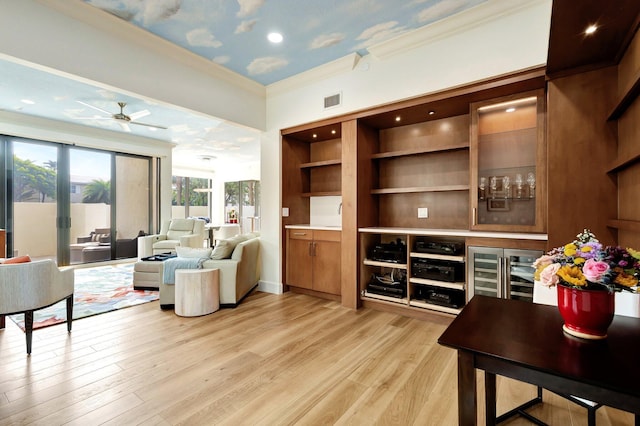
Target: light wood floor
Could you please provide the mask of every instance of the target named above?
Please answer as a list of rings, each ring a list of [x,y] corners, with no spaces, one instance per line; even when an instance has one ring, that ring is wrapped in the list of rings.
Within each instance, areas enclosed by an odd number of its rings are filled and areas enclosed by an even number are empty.
[[[63,324],[35,331],[32,357],[26,357],[24,335],[9,319],[5,330],[0,331],[0,425],[42,424],[47,425],[75,424],[82,425],[178,424],[193,425],[276,425],[287,424],[314,425],[457,425],[455,352],[435,343],[449,320],[438,316],[432,321],[422,321],[366,309],[351,311],[338,304],[299,294],[274,295],[256,292],[235,310],[224,310],[204,317],[180,318],[171,311],[161,311],[157,302],[75,321],[70,336]],[[551,394],[544,393],[545,403],[531,411],[553,425],[586,425],[585,410]],[[535,387],[507,380],[498,380],[498,413],[532,397]],[[633,425],[633,416],[604,406],[598,412],[598,425]],[[516,419],[508,425],[526,425],[525,419]],[[477,375],[482,390],[482,374]]]

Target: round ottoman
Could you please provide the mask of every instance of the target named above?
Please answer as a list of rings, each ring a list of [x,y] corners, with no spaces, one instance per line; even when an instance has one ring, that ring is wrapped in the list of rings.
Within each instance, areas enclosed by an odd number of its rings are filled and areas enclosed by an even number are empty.
[[[175,272],[175,313],[180,316],[189,317],[206,315],[214,312],[219,309],[219,269],[177,269]]]

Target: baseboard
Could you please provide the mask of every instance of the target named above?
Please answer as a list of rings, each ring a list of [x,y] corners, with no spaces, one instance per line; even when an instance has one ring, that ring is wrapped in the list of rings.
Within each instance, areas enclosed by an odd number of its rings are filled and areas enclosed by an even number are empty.
[[[264,292],[275,294],[282,294],[283,292],[283,287],[282,283],[270,282],[263,281],[261,280],[258,285],[258,290]]]
[[[161,310],[173,310],[175,307],[175,305],[173,304],[161,304],[160,306]]]

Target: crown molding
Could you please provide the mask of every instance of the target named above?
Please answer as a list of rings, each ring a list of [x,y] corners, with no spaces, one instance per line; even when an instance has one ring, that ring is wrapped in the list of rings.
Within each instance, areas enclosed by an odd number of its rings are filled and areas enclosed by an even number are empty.
[[[266,86],[266,97],[276,95],[308,85],[343,73],[351,71],[356,67],[362,56],[355,52],[341,58],[316,67]]]
[[[472,8],[409,32],[387,41],[370,46],[367,49],[372,55],[381,60],[412,50],[435,41],[468,31],[469,29],[519,12],[535,6],[548,4],[550,12],[551,8],[551,0],[489,0]]]

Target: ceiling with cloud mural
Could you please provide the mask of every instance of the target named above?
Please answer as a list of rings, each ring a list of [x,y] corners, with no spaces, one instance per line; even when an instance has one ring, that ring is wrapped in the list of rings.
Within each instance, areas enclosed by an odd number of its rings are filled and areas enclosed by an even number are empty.
[[[340,58],[354,52],[365,55],[368,47],[478,5],[487,0],[279,0],[84,0],[89,4],[113,14],[156,35],[260,83],[267,85]],[[269,42],[268,34],[276,33],[282,36],[282,42]]]

